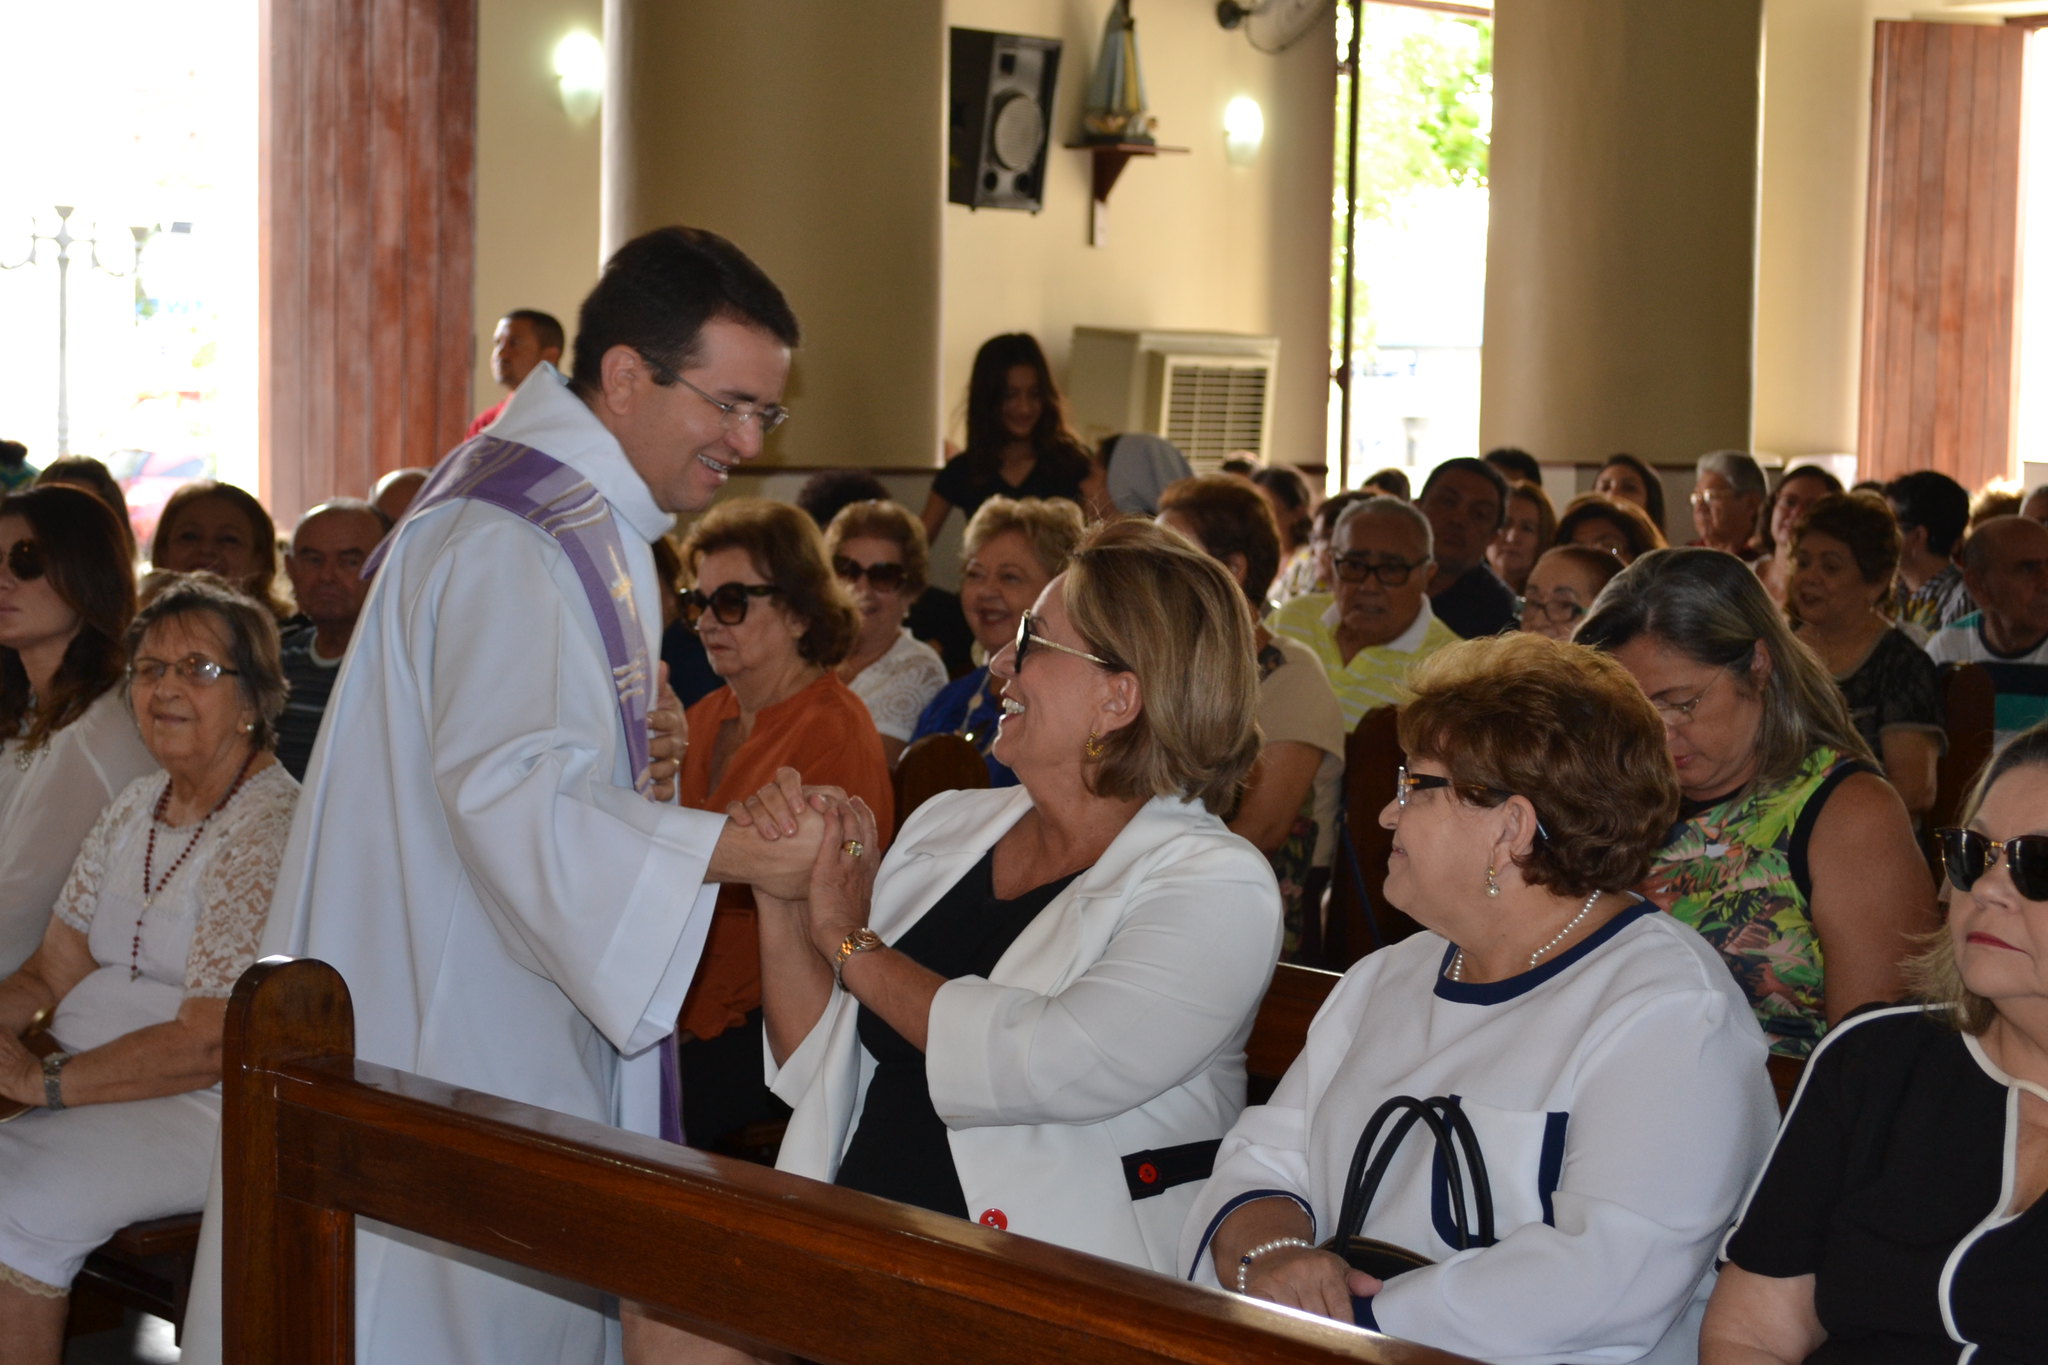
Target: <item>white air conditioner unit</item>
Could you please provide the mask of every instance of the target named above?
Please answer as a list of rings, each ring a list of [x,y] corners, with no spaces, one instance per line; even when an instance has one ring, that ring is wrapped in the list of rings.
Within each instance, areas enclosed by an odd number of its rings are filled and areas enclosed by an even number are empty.
[[[1139,331],[1077,326],[1070,351],[1066,390],[1073,420],[1091,445],[1122,432],[1147,432],[1165,437],[1185,454],[1198,472],[1212,472],[1233,452],[1250,451],[1262,461],[1269,460],[1279,340],[1275,337],[1187,331]]]

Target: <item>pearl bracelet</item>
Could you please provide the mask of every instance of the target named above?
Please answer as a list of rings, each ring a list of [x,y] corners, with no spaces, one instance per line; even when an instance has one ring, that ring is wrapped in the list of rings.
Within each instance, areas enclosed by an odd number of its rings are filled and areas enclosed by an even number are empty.
[[[1310,1241],[1297,1237],[1285,1237],[1266,1242],[1247,1251],[1241,1256],[1237,1272],[1237,1293],[1247,1294],[1247,1278],[1249,1269],[1255,1258],[1273,1250],[1289,1247],[1315,1249],[1315,1245]]]

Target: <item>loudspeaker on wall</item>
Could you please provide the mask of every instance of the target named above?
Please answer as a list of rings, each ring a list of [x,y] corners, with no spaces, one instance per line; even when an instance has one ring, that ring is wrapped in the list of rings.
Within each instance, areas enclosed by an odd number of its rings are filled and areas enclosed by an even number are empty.
[[[1036,212],[1042,207],[1043,179],[1049,145],[1050,118],[1061,46],[1059,40],[955,27],[950,30],[949,201],[974,207],[1009,208]]]

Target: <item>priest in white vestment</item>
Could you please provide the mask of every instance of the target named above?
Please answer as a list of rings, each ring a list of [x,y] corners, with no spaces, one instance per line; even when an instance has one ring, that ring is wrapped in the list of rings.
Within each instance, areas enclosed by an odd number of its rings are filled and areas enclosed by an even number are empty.
[[[435,500],[433,483],[391,540],[334,689],[280,877],[265,950],[323,959],[341,971],[353,996],[359,1057],[445,1082],[652,1134],[661,1096],[658,1055],[694,975],[719,879],[804,885],[812,853],[797,841],[767,842],[715,815],[656,803],[639,792],[606,642],[570,555],[535,524],[471,496]],[[776,287],[730,244],[706,233],[667,228],[622,247],[582,310],[572,383],[544,363],[520,387],[486,437],[545,452],[601,493],[626,562],[611,567],[613,592],[630,594],[647,659],[657,659],[661,613],[649,542],[669,530],[672,514],[706,507],[734,466],[759,454],[765,430],[777,423],[797,325]],[[617,1328],[596,1293],[367,1222],[357,1236],[357,1360],[505,1365],[617,1360]],[[210,1361],[218,1355],[217,1219],[212,1218],[203,1278],[196,1283],[185,1360]]]

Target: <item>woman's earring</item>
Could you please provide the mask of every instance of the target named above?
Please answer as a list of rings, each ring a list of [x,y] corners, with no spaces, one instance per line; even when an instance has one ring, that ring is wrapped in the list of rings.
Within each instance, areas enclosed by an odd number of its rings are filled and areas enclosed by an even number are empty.
[[[1097,731],[1092,728],[1090,734],[1084,742],[1084,755],[1091,760],[1096,760],[1101,758],[1106,749],[1105,743]]]
[[[1486,895],[1490,898],[1497,898],[1500,893],[1500,887],[1496,877],[1496,868],[1490,863],[1486,871]]]

